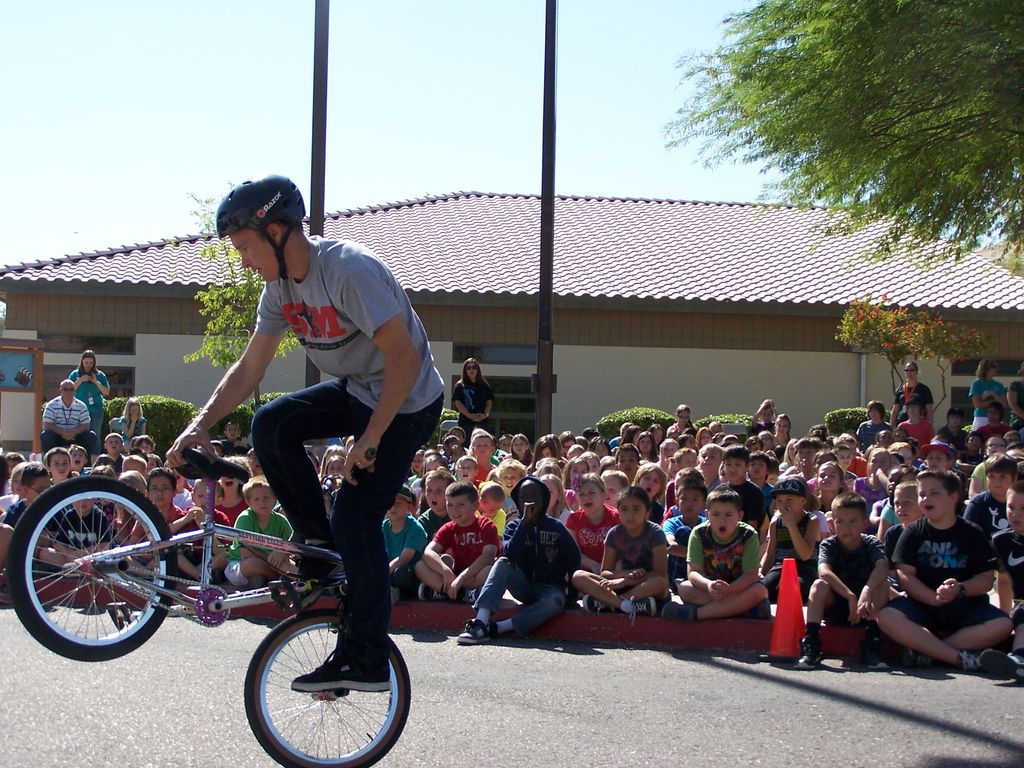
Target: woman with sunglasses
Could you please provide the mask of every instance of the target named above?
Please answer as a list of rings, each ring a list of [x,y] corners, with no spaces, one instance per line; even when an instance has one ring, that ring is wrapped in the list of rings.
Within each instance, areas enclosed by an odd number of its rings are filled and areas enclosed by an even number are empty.
[[[899,423],[908,419],[907,406],[912,402],[918,402],[924,410],[923,421],[933,424],[934,398],[929,388],[918,380],[918,363],[912,360],[905,364],[904,369],[906,381],[896,389],[894,399],[894,406],[891,412],[890,425],[894,431]]]
[[[459,426],[463,428],[467,436],[471,435],[474,429],[483,429],[491,433],[489,420],[494,398],[494,392],[481,371],[479,362],[473,358],[468,358],[463,364],[462,375],[455,385],[452,396],[452,407],[459,412]]]

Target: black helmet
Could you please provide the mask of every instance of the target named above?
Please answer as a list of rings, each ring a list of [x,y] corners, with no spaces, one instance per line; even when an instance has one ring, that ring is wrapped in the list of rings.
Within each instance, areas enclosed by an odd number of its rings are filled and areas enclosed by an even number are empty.
[[[231,190],[220,203],[215,217],[218,237],[224,237],[245,228],[263,230],[268,223],[279,221],[293,224],[301,222],[306,213],[301,194],[295,184],[285,176],[273,175],[257,181],[247,181]]]
[[[231,190],[220,203],[216,216],[217,235],[222,238],[243,229],[250,228],[261,232],[274,248],[279,268],[279,277],[285,280],[288,276],[284,252],[285,245],[294,227],[300,226],[305,214],[305,208],[300,191],[291,180],[283,176],[273,175],[257,181],[247,181]],[[265,229],[270,222],[281,222],[289,225],[280,242],[275,241]]]

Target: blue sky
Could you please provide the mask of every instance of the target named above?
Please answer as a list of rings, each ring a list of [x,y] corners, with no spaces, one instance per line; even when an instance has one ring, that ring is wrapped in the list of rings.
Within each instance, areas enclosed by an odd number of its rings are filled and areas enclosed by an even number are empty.
[[[198,232],[191,195],[219,198],[233,183],[275,172],[290,175],[309,193],[314,0],[286,2],[259,0],[182,1],[171,3],[55,0],[49,3],[16,3],[5,9],[6,38],[0,57],[5,73],[5,119],[0,122],[0,204],[14,224],[0,246],[0,263],[28,261]],[[456,191],[540,193],[544,0],[333,0],[331,10],[326,202],[327,212]],[[751,202],[760,196],[766,179],[756,167],[728,165],[705,170],[694,147],[666,151],[664,126],[688,97],[675,64],[683,54],[714,48],[721,39],[723,17],[749,3],[744,0],[561,0],[559,15],[557,193]]]

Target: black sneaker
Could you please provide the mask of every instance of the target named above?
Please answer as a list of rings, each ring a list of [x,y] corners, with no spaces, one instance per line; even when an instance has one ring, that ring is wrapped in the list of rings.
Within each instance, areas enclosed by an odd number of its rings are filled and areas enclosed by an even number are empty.
[[[861,658],[864,665],[871,670],[886,670],[890,668],[883,658],[881,652],[881,642],[880,638],[865,638],[860,645]]]
[[[933,664],[931,657],[920,653],[908,647],[904,647],[901,653],[901,666],[905,668],[920,668],[929,667]]]
[[[458,645],[470,645],[487,643],[494,635],[488,623],[478,619],[472,619],[466,622],[464,630],[457,638]]]
[[[808,670],[816,668],[820,662],[823,656],[821,642],[819,637],[806,636],[800,640],[801,655],[795,665],[795,669]]]
[[[300,557],[298,559],[298,567],[297,574],[295,578],[299,582],[323,580],[335,574],[336,568],[339,573],[343,573],[343,567],[318,557]]]
[[[462,591],[460,596],[462,602],[471,605],[475,604],[478,598],[479,592],[478,588],[470,588]]]
[[[1007,654],[993,649],[988,649],[981,652],[980,657],[981,666],[986,672],[1002,679],[1013,680],[1024,683],[1024,654],[1018,653]]]
[[[419,600],[428,602],[433,601],[448,601],[448,596],[446,593],[433,590],[423,583],[418,586],[417,595]]]
[[[357,667],[344,660],[335,650],[328,657],[322,665],[312,672],[297,677],[292,681],[291,690],[312,693],[331,690],[344,689],[367,692],[387,692],[390,688],[390,670],[386,663],[378,669],[366,670]]]
[[[657,609],[656,602],[654,597],[648,597],[633,601],[634,610],[633,613],[634,616],[653,616],[657,615]]]
[[[582,606],[584,610],[590,613],[601,613],[611,610],[604,603],[589,595],[584,595],[582,599]]]

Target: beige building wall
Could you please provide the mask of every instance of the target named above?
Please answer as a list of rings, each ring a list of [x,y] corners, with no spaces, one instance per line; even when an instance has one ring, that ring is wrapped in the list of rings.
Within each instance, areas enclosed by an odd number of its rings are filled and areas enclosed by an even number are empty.
[[[555,369],[559,386],[553,402],[553,429],[581,429],[611,411],[635,405],[651,405],[670,411],[681,401],[692,405],[695,414],[752,411],[766,395],[774,397],[779,408],[792,416],[797,432],[821,420],[827,410],[863,404],[872,398],[891,404],[892,388],[888,363],[874,355],[865,356],[862,385],[861,356],[844,349],[834,338],[839,316],[673,311],[652,311],[638,303],[635,308],[615,306],[555,310]],[[204,362],[185,365],[181,358],[198,347],[205,323],[190,298],[98,296],[85,287],[75,294],[7,293],[7,337],[36,338],[39,333],[136,334],[136,355],[102,355],[100,365],[135,367],[137,392],[165,394],[199,403],[206,399],[223,372]],[[415,303],[432,341],[432,350],[446,387],[445,406],[450,404],[451,380],[460,373],[461,361],[452,361],[454,344],[536,344],[536,309],[525,307],[466,306],[425,299]],[[981,320],[980,314],[954,317],[972,323],[992,339],[992,357],[1024,359],[1024,336],[1011,320]],[[5,441],[30,440],[33,427],[28,395],[0,394],[0,428]],[[287,391],[303,386],[305,357],[298,351],[273,362],[262,391]],[[937,365],[921,361],[921,378],[938,398],[942,397]],[[488,365],[485,373],[494,376],[531,376],[532,366]],[[73,353],[46,353],[46,365],[76,365],[79,357]],[[947,386],[967,386],[972,376],[951,378]],[[940,405],[935,424],[940,427],[948,401]],[[1000,378],[1008,384],[1015,372],[1003,371]]]

